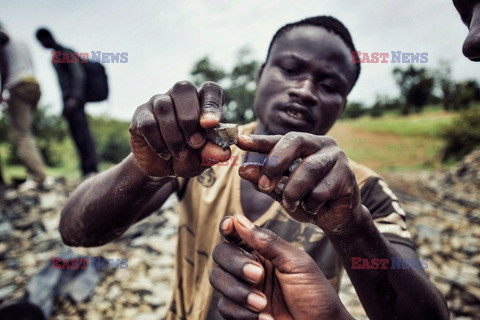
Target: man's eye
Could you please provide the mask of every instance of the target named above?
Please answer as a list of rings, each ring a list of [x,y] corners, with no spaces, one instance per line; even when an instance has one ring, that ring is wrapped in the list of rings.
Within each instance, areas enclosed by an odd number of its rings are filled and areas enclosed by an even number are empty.
[[[296,70],[292,68],[287,66],[285,66],[281,67],[281,68],[285,74],[290,75],[288,76],[293,76],[298,74]]]
[[[335,86],[327,84],[319,84],[320,88],[321,88],[327,92],[332,93],[336,92],[337,90]]]

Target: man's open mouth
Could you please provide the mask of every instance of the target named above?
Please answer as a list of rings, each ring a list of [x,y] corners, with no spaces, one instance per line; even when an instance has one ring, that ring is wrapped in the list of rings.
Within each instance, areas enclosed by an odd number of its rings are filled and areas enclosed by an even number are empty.
[[[281,106],[280,109],[282,111],[290,118],[298,121],[307,122],[311,121],[313,116],[311,112],[307,107],[297,103],[286,103]]]
[[[295,119],[299,120],[303,120],[305,119],[305,115],[302,113],[295,111],[289,110],[285,110],[286,114]]]

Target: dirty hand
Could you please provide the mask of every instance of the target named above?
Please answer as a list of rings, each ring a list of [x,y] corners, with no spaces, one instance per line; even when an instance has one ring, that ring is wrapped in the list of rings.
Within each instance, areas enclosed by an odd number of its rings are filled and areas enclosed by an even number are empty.
[[[222,89],[214,82],[205,82],[198,92],[192,83],[184,81],[176,83],[167,93],[153,96],[149,101],[136,109],[129,128],[131,149],[139,168],[147,175],[155,177],[162,177],[174,175],[184,177],[192,177],[198,175],[209,167],[202,165],[202,155],[206,155],[217,160],[216,162],[229,160],[230,154],[230,148],[223,149],[205,140],[205,129],[209,129],[217,125],[221,119],[224,96]],[[216,163],[211,161],[211,165]]]
[[[238,215],[234,217],[226,217],[219,226],[222,234],[231,243],[220,243],[213,252],[213,258],[218,265],[213,268],[210,278],[211,285],[222,295],[218,305],[219,312],[226,319],[257,319],[261,320],[282,319],[352,319],[344,307],[335,291],[311,257],[303,251],[286,242],[270,230],[254,226],[246,217]]]
[[[252,182],[258,190],[271,196],[282,204],[286,211],[294,218],[300,221],[314,223],[324,230],[327,235],[340,235],[354,232],[360,219],[368,219],[368,213],[361,203],[359,188],[356,182],[354,174],[349,166],[347,157],[331,137],[297,132],[291,132],[283,136],[279,135],[243,135],[239,137],[237,145],[244,150],[269,155],[262,166],[246,165],[240,167],[239,172],[241,177]],[[298,166],[286,181],[282,191],[275,190],[278,183],[293,161],[298,158],[302,159]]]

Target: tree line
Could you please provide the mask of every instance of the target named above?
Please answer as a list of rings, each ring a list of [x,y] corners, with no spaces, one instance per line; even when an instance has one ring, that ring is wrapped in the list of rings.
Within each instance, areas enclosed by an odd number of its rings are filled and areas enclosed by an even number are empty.
[[[439,68],[433,69],[428,69],[422,66],[409,65],[403,68],[399,67],[395,68],[392,73],[400,92],[400,96],[394,97],[383,95],[377,96],[375,102],[370,106],[360,102],[349,102],[343,117],[346,118],[356,118],[365,115],[369,115],[373,117],[381,116],[385,111],[396,111],[400,114],[404,115],[408,115],[412,113],[420,113],[426,105],[432,104],[439,105],[446,111],[459,111],[468,109],[476,103],[480,101],[480,86],[478,82],[472,79],[460,81],[453,80],[451,74],[451,65],[446,61],[442,61]]]

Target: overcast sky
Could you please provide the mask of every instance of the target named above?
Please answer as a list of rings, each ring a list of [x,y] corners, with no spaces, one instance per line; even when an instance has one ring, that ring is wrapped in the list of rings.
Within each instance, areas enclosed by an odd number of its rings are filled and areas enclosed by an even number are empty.
[[[116,118],[129,120],[135,108],[150,98],[153,94],[166,92],[176,81],[190,79],[189,73],[195,61],[207,54],[217,64],[228,69],[232,66],[239,48],[249,46],[255,59],[260,60],[264,59],[271,38],[277,29],[286,23],[314,15],[329,14],[341,20],[349,29],[358,50],[366,52],[387,52],[399,50],[406,52],[428,52],[428,63],[422,65],[431,68],[437,67],[443,58],[451,62],[454,79],[480,79],[480,65],[469,61],[461,54],[461,46],[467,31],[450,1],[428,0],[381,1],[377,0],[336,0],[316,1],[312,0],[276,1],[241,0],[85,1],[14,1],[0,0],[0,20],[10,32],[26,41],[32,51],[37,76],[43,91],[41,104],[50,106],[52,112],[61,112],[61,100],[56,75],[50,62],[51,53],[39,45],[34,36],[35,30],[40,26],[48,27],[60,43],[79,52],[101,51],[106,52],[128,52],[128,64],[105,64],[109,78],[111,93],[107,103],[88,104],[87,109],[90,114],[107,114]],[[359,81],[348,99],[372,103],[378,94],[393,96],[399,95],[391,73],[396,64],[363,64]]]

